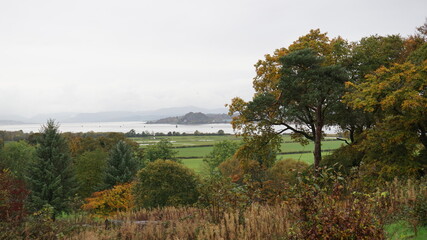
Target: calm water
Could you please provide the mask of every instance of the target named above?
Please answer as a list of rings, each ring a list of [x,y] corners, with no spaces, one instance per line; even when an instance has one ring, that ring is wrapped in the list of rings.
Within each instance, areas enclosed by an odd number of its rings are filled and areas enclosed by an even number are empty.
[[[220,129],[227,133],[233,134],[233,130],[230,124],[214,124],[192,125],[183,125],[161,124],[146,124],[143,122],[99,122],[97,123],[92,122],[88,123],[60,123],[60,132],[87,132],[91,131],[98,132],[121,132],[125,133],[133,129],[138,133],[147,131],[151,133],[162,132],[160,133],[177,132],[194,133],[196,130],[203,133],[217,133]],[[41,124],[19,124],[17,125],[0,125],[0,130],[13,131],[17,131],[21,130],[28,133],[31,132],[38,132],[41,128]]]
[[[87,132],[91,131],[98,132],[121,132],[125,133],[133,129],[138,133],[147,131],[150,133],[156,133],[160,132],[165,134],[169,132],[194,133],[196,130],[202,133],[216,133],[221,130],[228,134],[234,134],[231,124],[212,124],[190,125],[155,124],[146,124],[143,122],[90,122],[88,123],[60,123],[60,132]],[[42,124],[19,124],[15,125],[0,125],[0,130],[13,131],[17,131],[21,130],[27,133],[32,132],[39,132]],[[329,134],[336,133],[340,130],[336,127],[325,127],[324,131]],[[277,129],[281,129],[278,126]]]

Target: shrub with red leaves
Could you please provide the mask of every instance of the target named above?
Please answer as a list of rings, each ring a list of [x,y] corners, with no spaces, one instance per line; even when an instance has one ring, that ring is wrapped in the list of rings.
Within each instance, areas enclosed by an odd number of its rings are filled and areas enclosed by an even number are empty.
[[[29,193],[23,181],[16,178],[7,170],[0,170],[0,221],[18,221],[22,219],[26,213],[24,207],[24,203]]]

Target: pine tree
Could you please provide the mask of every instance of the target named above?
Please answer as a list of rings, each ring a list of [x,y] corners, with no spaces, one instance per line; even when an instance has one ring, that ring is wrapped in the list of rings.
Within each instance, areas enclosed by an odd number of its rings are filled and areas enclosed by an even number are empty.
[[[31,191],[31,194],[29,198],[29,205],[34,210],[38,210],[43,208],[43,206],[48,205],[52,206],[56,213],[69,210],[69,201],[76,191],[76,187],[74,173],[72,165],[72,160],[69,153],[68,146],[64,137],[58,131],[59,125],[53,120],[48,120],[46,125],[42,127],[41,134],[36,151],[37,157],[33,165],[30,169],[30,173],[28,179]]]
[[[105,182],[108,188],[110,188],[118,184],[126,183],[132,181],[135,176],[138,169],[138,163],[133,154],[131,147],[123,141],[119,141],[116,145],[111,151],[107,163],[106,178]]]

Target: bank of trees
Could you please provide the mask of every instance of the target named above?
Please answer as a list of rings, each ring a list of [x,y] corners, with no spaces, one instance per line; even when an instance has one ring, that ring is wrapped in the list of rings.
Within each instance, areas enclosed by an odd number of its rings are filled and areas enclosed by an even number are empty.
[[[349,139],[347,142],[352,146],[346,148],[360,158],[345,166],[356,167],[360,165],[376,166],[373,172],[377,172],[379,177],[389,179],[398,176],[424,174],[425,165],[427,109],[426,46],[425,24],[419,28],[417,34],[404,38],[398,35],[365,37],[356,42],[349,42],[339,37],[331,39],[319,30],[313,30],[286,48],[277,49],[272,55],[268,54],[256,64],[256,76],[253,82],[255,93],[252,99],[248,101],[235,97],[230,104],[230,113],[235,115],[232,122],[234,129],[242,131],[247,147],[254,143],[277,146],[281,143],[277,136],[286,131],[292,132],[293,138],[304,144],[308,141],[314,141],[314,168],[318,168],[322,163],[321,148],[321,141],[324,136],[324,128],[328,126],[339,126]],[[333,164],[347,160],[335,158],[334,163],[330,157],[326,162]]]

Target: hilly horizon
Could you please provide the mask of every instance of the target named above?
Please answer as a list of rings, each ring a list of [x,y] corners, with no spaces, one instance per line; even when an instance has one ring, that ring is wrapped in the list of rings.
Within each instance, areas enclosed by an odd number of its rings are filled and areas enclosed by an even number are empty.
[[[220,108],[210,109],[191,106],[187,106],[183,107],[160,108],[156,110],[140,111],[110,111],[86,113],[85,112],[81,113],[68,112],[44,114],[40,114],[30,117],[25,117],[18,115],[0,115],[0,124],[14,124],[37,123],[43,123],[50,119],[54,119],[59,122],[67,123],[84,122],[115,122],[124,121],[122,122],[131,121],[152,121],[173,116],[184,115],[190,112],[202,112],[208,114],[223,114],[228,112],[227,108]]]

